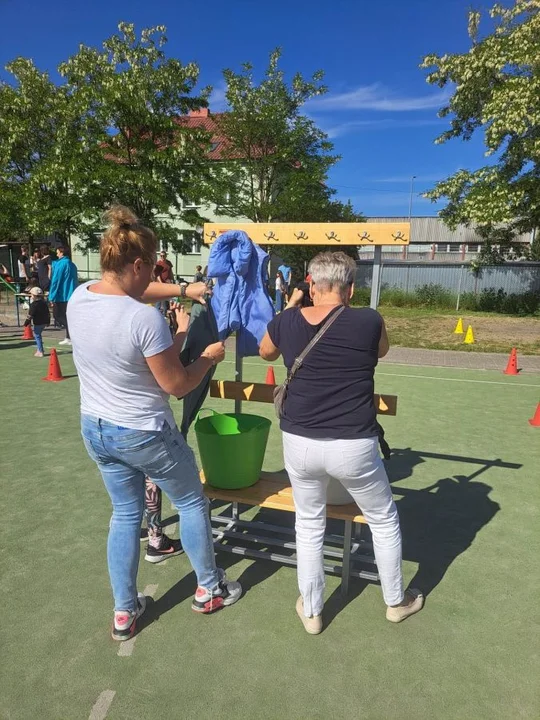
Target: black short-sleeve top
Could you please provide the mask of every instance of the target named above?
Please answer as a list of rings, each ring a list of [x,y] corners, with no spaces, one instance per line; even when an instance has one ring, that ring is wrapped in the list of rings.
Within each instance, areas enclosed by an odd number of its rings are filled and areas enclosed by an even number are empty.
[[[369,308],[353,308],[347,307],[309,353],[290,384],[280,425],[283,431],[308,438],[349,439],[377,437],[376,409],[374,403],[374,373],[378,360],[378,349],[383,322],[378,312]],[[310,325],[298,307],[280,313],[268,325],[269,335],[273,343],[281,352],[288,372],[296,359],[325,322],[326,318],[318,325]]]

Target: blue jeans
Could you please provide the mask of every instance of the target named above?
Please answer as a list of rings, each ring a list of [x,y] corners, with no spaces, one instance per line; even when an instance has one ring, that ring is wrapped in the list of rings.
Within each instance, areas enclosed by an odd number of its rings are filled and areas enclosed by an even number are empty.
[[[83,415],[81,419],[83,439],[88,453],[98,466],[113,506],[107,549],[109,572],[116,610],[134,611],[137,606],[137,589],[136,585],[140,548],[140,527],[143,516],[145,475],[164,491],[179,512],[182,544],[196,574],[198,585],[209,590],[217,590],[219,581],[218,571],[216,567],[207,499],[204,495],[193,453],[176,427],[171,429],[167,424],[162,431],[147,431],[124,428],[91,416]]]
[[[44,352],[43,342],[42,337],[42,333],[46,326],[44,325],[34,325],[33,328],[34,337],[37,345],[37,350],[42,353]]]

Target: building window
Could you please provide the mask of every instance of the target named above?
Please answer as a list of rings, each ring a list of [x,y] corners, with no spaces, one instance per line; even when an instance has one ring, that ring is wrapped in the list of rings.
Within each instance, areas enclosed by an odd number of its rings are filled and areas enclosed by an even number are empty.
[[[480,252],[481,247],[480,244],[468,244],[467,248],[467,252],[472,253],[476,253]]]
[[[183,201],[183,207],[186,208],[196,208],[200,206],[200,200],[196,198],[184,198]]]
[[[448,250],[451,253],[456,253],[461,251],[461,244],[459,243],[449,243]]]
[[[184,240],[187,246],[186,250],[186,254],[191,255],[200,255],[202,242],[199,233],[195,232],[191,232],[187,237],[182,233],[182,240]]]

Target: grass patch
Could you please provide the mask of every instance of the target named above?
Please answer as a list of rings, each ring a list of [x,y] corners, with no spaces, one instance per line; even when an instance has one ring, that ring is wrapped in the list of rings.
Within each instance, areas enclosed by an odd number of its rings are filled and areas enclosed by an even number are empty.
[[[459,315],[449,310],[433,310],[422,308],[399,308],[380,306],[380,311],[385,319],[391,344],[402,347],[433,349],[507,353],[515,346],[523,354],[540,355],[540,319],[534,318],[508,317],[508,315],[480,312],[468,312],[462,316],[465,329],[469,323],[473,328],[476,342],[472,345],[463,344],[464,336],[453,333]]]

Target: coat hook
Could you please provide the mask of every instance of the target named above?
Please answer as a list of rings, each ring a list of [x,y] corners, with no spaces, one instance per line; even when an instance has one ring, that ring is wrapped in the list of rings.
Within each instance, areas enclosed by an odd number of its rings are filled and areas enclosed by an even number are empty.
[[[402,241],[406,240],[405,236],[404,235],[401,231],[396,232],[398,233],[393,233],[392,236],[395,242],[396,241]]]
[[[268,238],[266,239],[269,240],[274,240],[278,241],[279,240],[275,235],[274,231],[272,230],[271,229],[268,233],[264,233],[264,237]]]
[[[325,234],[329,241],[330,240],[340,241],[338,237],[335,232],[336,231],[332,231],[329,233],[325,233]]]
[[[372,239],[367,231],[363,231],[365,232],[361,235],[359,233],[357,234],[360,239],[362,240],[366,240],[370,242],[373,242],[373,239]]]
[[[298,241],[299,240],[307,240],[308,238],[308,236],[303,230],[298,233],[299,234],[294,233],[294,234]]]
[[[211,230],[213,231],[210,233],[206,233],[207,237],[209,237],[210,241],[215,240],[217,236],[217,234],[215,230]]]

